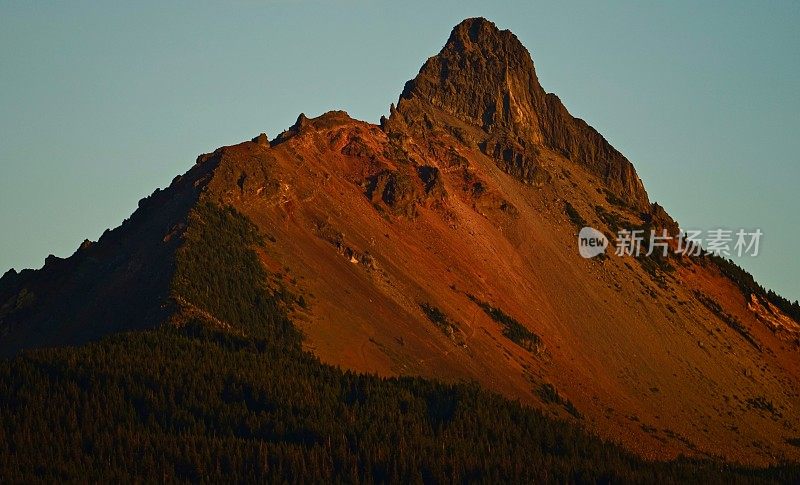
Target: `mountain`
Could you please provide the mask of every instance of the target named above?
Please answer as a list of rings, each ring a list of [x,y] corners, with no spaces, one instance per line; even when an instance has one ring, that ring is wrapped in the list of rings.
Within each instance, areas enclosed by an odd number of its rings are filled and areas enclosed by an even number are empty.
[[[576,233],[585,224],[610,235],[623,228],[662,229],[676,235],[679,226],[660,205],[651,202],[631,162],[540,85],[529,53],[514,35],[479,17],[457,24],[440,53],[428,59],[378,125],[356,120],[340,111],[298,121],[271,140],[265,135],[200,156],[189,171],[142,201],[130,219],[65,259],[49,257],[41,270],[8,271],[0,280],[0,352],[8,357],[0,374],[0,394],[13,404],[4,415],[3,469],[16,461],[37,470],[37,458],[19,450],[29,446],[60,464],[89,410],[119,409],[119,416],[102,414],[115,430],[83,431],[82,460],[97,466],[107,454],[122,471],[144,466],[120,458],[127,453],[144,453],[157,471],[168,462],[192,462],[162,473],[188,479],[216,476],[204,456],[245,464],[276,452],[280,466],[329,471],[329,477],[412,478],[401,471],[432,457],[462,472],[495,469],[498,475],[476,475],[482,479],[532,477],[551,469],[550,479],[689,477],[698,470],[721,474],[718,462],[760,467],[800,459],[799,310],[728,261],[709,255],[581,258]],[[440,440],[452,440],[454,453],[394,458],[365,418],[386,421],[385,433],[402,428],[402,449],[436,450]],[[41,443],[49,411],[39,402],[55,397],[65,406],[63,434]],[[363,434],[349,435],[327,410],[347,405],[346,414]],[[526,455],[503,459],[490,452],[517,442]],[[653,465],[640,460],[674,460],[683,455],[698,461]],[[34,477],[70,477],[66,466]],[[267,448],[250,449],[253,439],[265,441]],[[392,473],[369,463],[393,464]],[[193,445],[175,441],[184,432]],[[227,448],[242,454],[221,458]],[[298,412],[319,420],[304,423]],[[395,423],[408,414],[407,427]]]

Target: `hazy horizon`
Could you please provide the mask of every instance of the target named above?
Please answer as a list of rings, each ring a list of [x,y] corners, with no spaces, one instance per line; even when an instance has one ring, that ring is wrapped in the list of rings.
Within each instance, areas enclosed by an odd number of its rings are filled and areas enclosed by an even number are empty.
[[[112,5],[7,2],[0,6],[0,106],[0,161],[3,171],[0,205],[0,274],[10,268],[39,268],[48,254],[67,257],[87,238],[95,241],[106,228],[116,227],[136,209],[137,202],[191,167],[197,155],[267,132],[271,138],[293,123],[300,111],[311,117],[338,108],[357,118],[376,123],[426,59],[440,50],[453,26],[465,17],[482,16],[515,33],[531,52],[542,86],[558,95],[573,115],[585,119],[633,162],[652,200],[660,203],[684,228],[760,228],[764,233],[759,257],[737,259],[759,282],[793,300],[800,298],[800,260],[793,251],[800,232],[797,193],[800,114],[800,33],[800,3],[786,2],[763,5],[744,3],[644,5],[623,2],[609,7],[586,2],[567,7],[519,2],[489,7],[470,2],[402,5],[350,1],[328,2],[251,2]]]

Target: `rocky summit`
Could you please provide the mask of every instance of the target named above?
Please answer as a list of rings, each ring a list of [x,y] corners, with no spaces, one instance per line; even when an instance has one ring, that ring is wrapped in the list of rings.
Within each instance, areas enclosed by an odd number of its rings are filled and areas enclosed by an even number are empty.
[[[545,92],[539,83],[531,56],[513,33],[499,30],[493,23],[481,18],[467,19],[455,27],[442,51],[424,64],[416,78],[408,82],[386,125],[390,131],[406,126],[423,131],[436,126],[440,129],[450,130],[464,142],[477,146],[486,154],[496,159],[505,171],[527,182],[547,181],[550,175],[542,165],[541,149],[547,149],[581,165],[600,178],[610,190],[633,208],[644,209],[648,206],[648,197],[631,163],[596,131],[582,120],[572,117],[556,95]]]

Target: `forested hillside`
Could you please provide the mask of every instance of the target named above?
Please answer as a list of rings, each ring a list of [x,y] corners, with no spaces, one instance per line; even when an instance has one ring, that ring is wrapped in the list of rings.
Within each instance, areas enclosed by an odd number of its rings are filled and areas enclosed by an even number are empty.
[[[184,305],[184,313],[158,330],[119,334],[82,347],[33,350],[0,365],[0,482],[62,481],[240,481],[244,480],[365,482],[384,481],[446,482],[483,481],[669,482],[674,481],[800,481],[798,468],[737,469],[705,461],[646,462],[575,427],[469,384],[450,385],[414,378],[385,379],[348,372],[322,363],[301,348],[301,337],[285,313],[295,302],[291,293],[268,290],[268,277],[253,251],[263,242],[247,219],[230,209],[206,203],[194,209],[177,262],[178,269],[172,285],[173,297]]]

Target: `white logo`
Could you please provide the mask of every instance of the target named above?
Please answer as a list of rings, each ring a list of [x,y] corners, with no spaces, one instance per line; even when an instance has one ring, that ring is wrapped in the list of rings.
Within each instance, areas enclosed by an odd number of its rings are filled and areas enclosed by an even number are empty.
[[[605,235],[597,229],[590,227],[583,227],[578,234],[578,244],[580,255],[584,258],[592,258],[604,253],[609,243]]]

